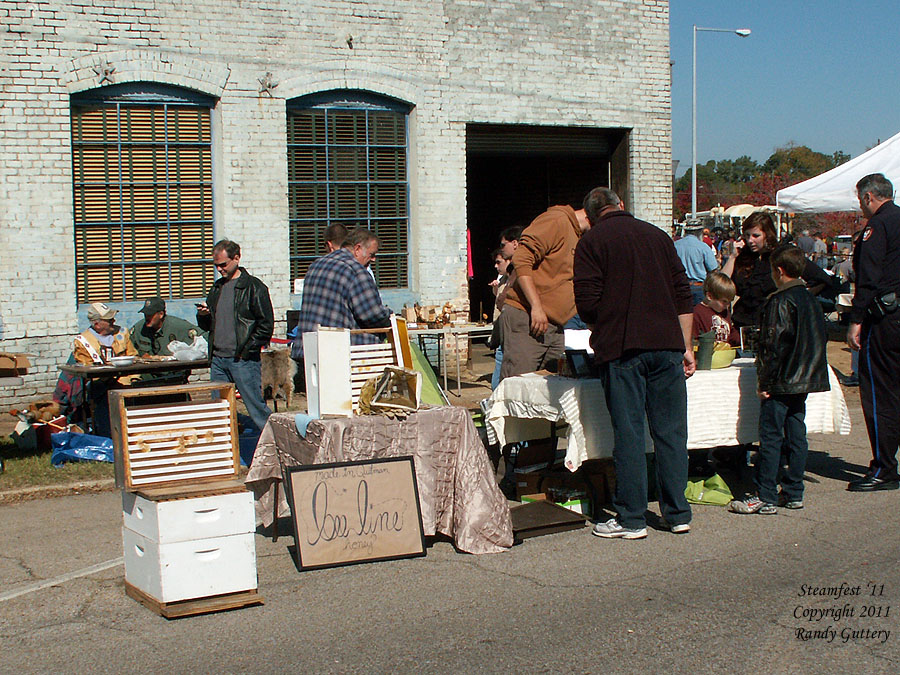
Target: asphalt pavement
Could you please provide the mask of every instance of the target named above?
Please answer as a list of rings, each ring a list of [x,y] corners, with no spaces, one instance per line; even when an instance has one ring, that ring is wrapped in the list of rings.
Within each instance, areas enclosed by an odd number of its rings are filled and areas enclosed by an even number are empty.
[[[863,472],[870,452],[855,388],[847,391],[854,429],[850,436],[812,436],[805,509],[769,516],[732,514],[719,507],[695,507],[692,533],[681,536],[653,529],[645,541],[598,540],[586,529],[530,539],[501,554],[478,556],[457,553],[448,542],[433,543],[426,557],[298,573],[289,547],[294,543],[288,534],[275,543],[260,534],[256,535],[259,587],[265,605],[169,621],[124,595],[120,495],[114,492],[53,498],[0,506],[0,672],[418,672],[757,672],[776,673],[835,672],[900,673],[900,583],[898,579],[900,491],[865,494],[845,492],[846,480]]]

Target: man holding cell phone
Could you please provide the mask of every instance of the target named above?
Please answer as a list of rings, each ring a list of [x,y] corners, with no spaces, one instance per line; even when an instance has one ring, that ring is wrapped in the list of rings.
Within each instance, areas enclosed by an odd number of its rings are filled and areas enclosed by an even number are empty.
[[[274,328],[274,313],[267,286],[240,266],[241,250],[237,242],[222,240],[214,244],[212,261],[221,276],[210,289],[206,302],[197,306],[197,322],[199,327],[209,332],[210,368],[210,380],[216,382],[231,382],[235,384],[255,426],[262,430],[271,412],[262,397],[260,351],[271,339]]]

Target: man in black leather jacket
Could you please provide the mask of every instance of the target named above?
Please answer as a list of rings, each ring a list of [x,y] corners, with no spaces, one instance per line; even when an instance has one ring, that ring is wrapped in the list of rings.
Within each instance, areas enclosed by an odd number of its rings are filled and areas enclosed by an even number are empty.
[[[202,329],[209,331],[210,369],[210,381],[231,382],[235,384],[254,424],[261,430],[271,412],[262,396],[260,358],[260,351],[271,339],[274,327],[274,315],[268,289],[264,283],[239,266],[241,254],[239,244],[228,240],[222,240],[215,244],[213,251],[213,262],[221,276],[210,289],[206,303],[198,305],[197,322]]]
[[[791,245],[778,248],[771,255],[772,276],[778,289],[767,298],[761,311],[760,332],[756,364],[760,405],[759,430],[760,448],[756,466],[755,482],[757,495],[732,502],[731,510],[741,513],[774,514],[776,505],[794,509],[803,508],[803,479],[808,451],[805,421],[806,398],[808,393],[830,390],[826,354],[827,335],[822,311],[801,277],[806,261],[801,249]],[[782,451],[787,454],[788,464],[779,481]],[[776,491],[780,481],[781,492]]]

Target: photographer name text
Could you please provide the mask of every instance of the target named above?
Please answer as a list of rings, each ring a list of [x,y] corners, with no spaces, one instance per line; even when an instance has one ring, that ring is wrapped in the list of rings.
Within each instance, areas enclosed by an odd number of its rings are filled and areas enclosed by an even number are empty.
[[[885,644],[890,638],[892,631],[886,627],[891,616],[892,608],[884,596],[885,585],[881,583],[850,584],[842,581],[839,585],[829,586],[801,585],[796,596],[806,599],[809,604],[801,603],[794,606],[792,614],[794,619],[803,623],[794,628],[794,638],[804,642],[817,641],[828,643],[876,643]],[[822,600],[828,598],[835,600],[834,604],[822,606]]]

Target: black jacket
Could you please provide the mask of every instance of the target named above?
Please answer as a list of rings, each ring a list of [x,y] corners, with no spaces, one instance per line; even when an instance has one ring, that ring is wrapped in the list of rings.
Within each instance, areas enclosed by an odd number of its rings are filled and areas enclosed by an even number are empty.
[[[777,290],[768,297],[761,311],[760,332],[756,363],[759,390],[775,395],[810,393],[830,390],[826,357],[827,338],[824,317],[816,299],[806,288],[803,280],[796,280]]]
[[[574,294],[579,315],[592,329],[590,343],[598,365],[616,359],[630,352],[672,350],[683,354],[685,347],[679,315],[691,315],[693,306],[688,280],[671,238],[662,230],[623,211],[611,211],[601,217],[579,240],[574,254]]]
[[[274,328],[274,313],[267,286],[262,281],[248,273],[244,268],[239,267],[241,274],[235,279],[234,306],[236,337],[235,360],[249,360],[260,361],[260,349],[270,342]],[[220,278],[214,284],[207,297],[207,305],[210,311],[208,315],[197,314],[197,323],[200,328],[209,331],[209,354],[211,359],[214,342],[215,318],[220,291],[225,282],[224,278]]]
[[[733,308],[732,322],[736,326],[753,326],[759,323],[759,313],[767,297],[777,289],[771,275],[770,257],[772,252],[767,250],[759,254],[748,253],[744,255],[757,256],[751,268],[733,272],[732,276],[739,298]],[[820,287],[819,294],[834,299],[839,292],[840,280],[828,274],[812,261],[807,260],[801,278],[811,287]]]

